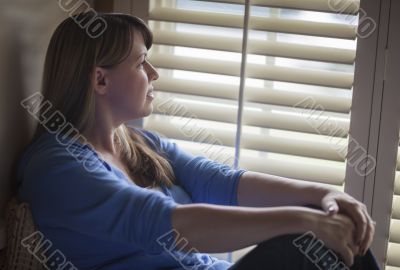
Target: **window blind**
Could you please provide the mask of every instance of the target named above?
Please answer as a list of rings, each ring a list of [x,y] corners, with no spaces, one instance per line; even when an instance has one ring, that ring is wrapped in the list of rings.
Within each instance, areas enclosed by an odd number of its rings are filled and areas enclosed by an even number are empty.
[[[156,91],[152,115],[144,119],[143,126],[171,138],[188,151],[206,156],[225,163],[250,170],[327,184],[343,190],[353,81],[359,1],[349,0],[343,1],[343,8],[338,15],[329,5],[328,1],[312,0],[303,1],[279,0],[251,1],[251,5],[244,0],[216,1],[200,1],[178,0],[174,1],[150,1],[149,24],[154,34],[154,45],[149,52],[149,60],[159,70],[160,78],[153,83]],[[246,4],[249,12],[246,17]],[[310,102],[317,108],[310,107]]]
[[[400,270],[400,260],[399,256],[400,252],[400,147],[398,147],[397,158],[397,170],[395,176],[394,192],[393,197],[392,208],[392,212],[390,226],[389,240],[387,254],[387,263],[386,270]]]

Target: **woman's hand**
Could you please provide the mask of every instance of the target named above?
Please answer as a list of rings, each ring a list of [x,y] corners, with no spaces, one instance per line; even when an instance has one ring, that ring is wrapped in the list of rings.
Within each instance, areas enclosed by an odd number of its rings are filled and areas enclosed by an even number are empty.
[[[369,214],[365,205],[349,195],[343,192],[332,190],[326,194],[323,198],[321,203],[323,209],[329,214],[327,215],[333,216],[339,213],[345,215],[350,218],[353,222],[355,226],[355,230],[354,241],[358,249],[357,255],[364,255],[370,246],[372,242],[375,230],[375,226],[376,222],[372,220]]]
[[[341,214],[337,214],[330,216],[328,216],[323,212],[319,210],[310,210],[313,212],[309,217],[310,219],[311,229],[317,237],[322,240],[325,246],[340,254],[345,263],[349,266],[353,265],[354,260],[354,256],[358,253],[358,248],[355,244],[354,239],[355,229],[356,229],[351,219],[346,216]]]

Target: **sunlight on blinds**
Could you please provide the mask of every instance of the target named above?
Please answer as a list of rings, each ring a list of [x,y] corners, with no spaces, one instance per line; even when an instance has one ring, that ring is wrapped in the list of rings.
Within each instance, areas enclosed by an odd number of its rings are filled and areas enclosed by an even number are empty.
[[[256,108],[262,110],[257,113],[244,109],[241,142],[241,152],[240,167],[283,176],[330,184],[342,191],[346,167],[345,156],[349,126],[356,42],[355,38],[357,21],[355,17],[323,12],[315,6],[310,10],[275,8],[277,1],[253,1],[249,22],[249,42],[247,46],[247,75],[258,86],[252,85],[246,80],[244,108]],[[259,25],[259,21],[282,23],[278,32]],[[281,100],[255,98],[255,93],[272,93],[276,96],[285,95]],[[287,21],[296,22],[297,27],[287,29],[283,26]],[[256,128],[260,131],[258,135],[248,136],[249,131]],[[279,138],[278,142],[269,143],[269,137]],[[287,97],[289,93],[297,96],[289,102]],[[295,4],[300,2],[288,1],[281,5]],[[329,35],[323,33],[328,27],[332,29]],[[257,58],[258,62],[253,61]]]
[[[149,53],[150,62],[159,70],[160,78],[153,83],[156,91],[152,115],[144,119],[144,127],[158,132],[174,140],[181,146],[191,152],[209,157],[233,166],[236,158],[235,154],[240,146],[240,155],[238,166],[246,169],[326,184],[343,191],[346,165],[345,157],[347,151],[358,17],[359,1],[346,0],[347,8],[340,14],[336,13],[320,0],[295,1],[291,0],[277,1],[273,0],[253,1],[249,10],[248,29],[245,29],[245,0],[216,1],[198,1],[186,0],[166,1],[150,0],[149,24],[154,34],[154,44]],[[241,78],[242,53],[246,54],[246,76]],[[244,81],[243,102],[239,102],[240,80]],[[243,33],[247,31],[247,47],[243,47]],[[311,105],[316,107],[317,115]]]
[[[243,5],[197,1],[150,1],[149,24],[154,34],[154,44],[151,50],[150,59],[151,63],[159,69],[160,77],[154,84],[156,95],[152,115],[144,119],[144,127],[158,132],[176,141],[179,145],[194,154],[202,155],[233,166],[234,157],[237,111],[237,102],[241,55]],[[213,21],[215,25],[210,24],[203,21],[203,14],[214,16],[213,20],[207,17],[206,21]]]

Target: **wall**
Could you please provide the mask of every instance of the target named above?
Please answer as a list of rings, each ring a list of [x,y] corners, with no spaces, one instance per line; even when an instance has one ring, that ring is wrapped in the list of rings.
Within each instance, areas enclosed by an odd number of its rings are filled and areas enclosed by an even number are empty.
[[[57,1],[51,0],[18,0],[8,1],[0,0],[0,42],[0,88],[0,142],[1,148],[0,165],[0,248],[4,247],[4,240],[5,236],[4,229],[5,222],[4,213],[6,203],[12,194],[11,183],[15,178],[15,163],[24,146],[29,142],[34,130],[35,121],[20,105],[20,101],[35,92],[40,91],[43,66],[46,51],[51,35],[59,23],[70,14],[59,6],[61,0]],[[93,1],[87,1],[90,5]]]

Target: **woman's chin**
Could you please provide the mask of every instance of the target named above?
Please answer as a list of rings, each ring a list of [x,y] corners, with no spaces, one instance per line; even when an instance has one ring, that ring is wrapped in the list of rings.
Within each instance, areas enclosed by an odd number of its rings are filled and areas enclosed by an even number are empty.
[[[147,107],[146,105],[144,109],[145,112],[143,117],[146,117],[152,114],[153,110],[153,104],[151,103],[147,104],[146,103]]]
[[[140,119],[146,117],[150,116],[152,114],[153,110],[153,105],[151,104],[145,104],[141,110],[140,111],[140,112],[137,111],[129,114],[131,115],[127,118],[130,120]]]

